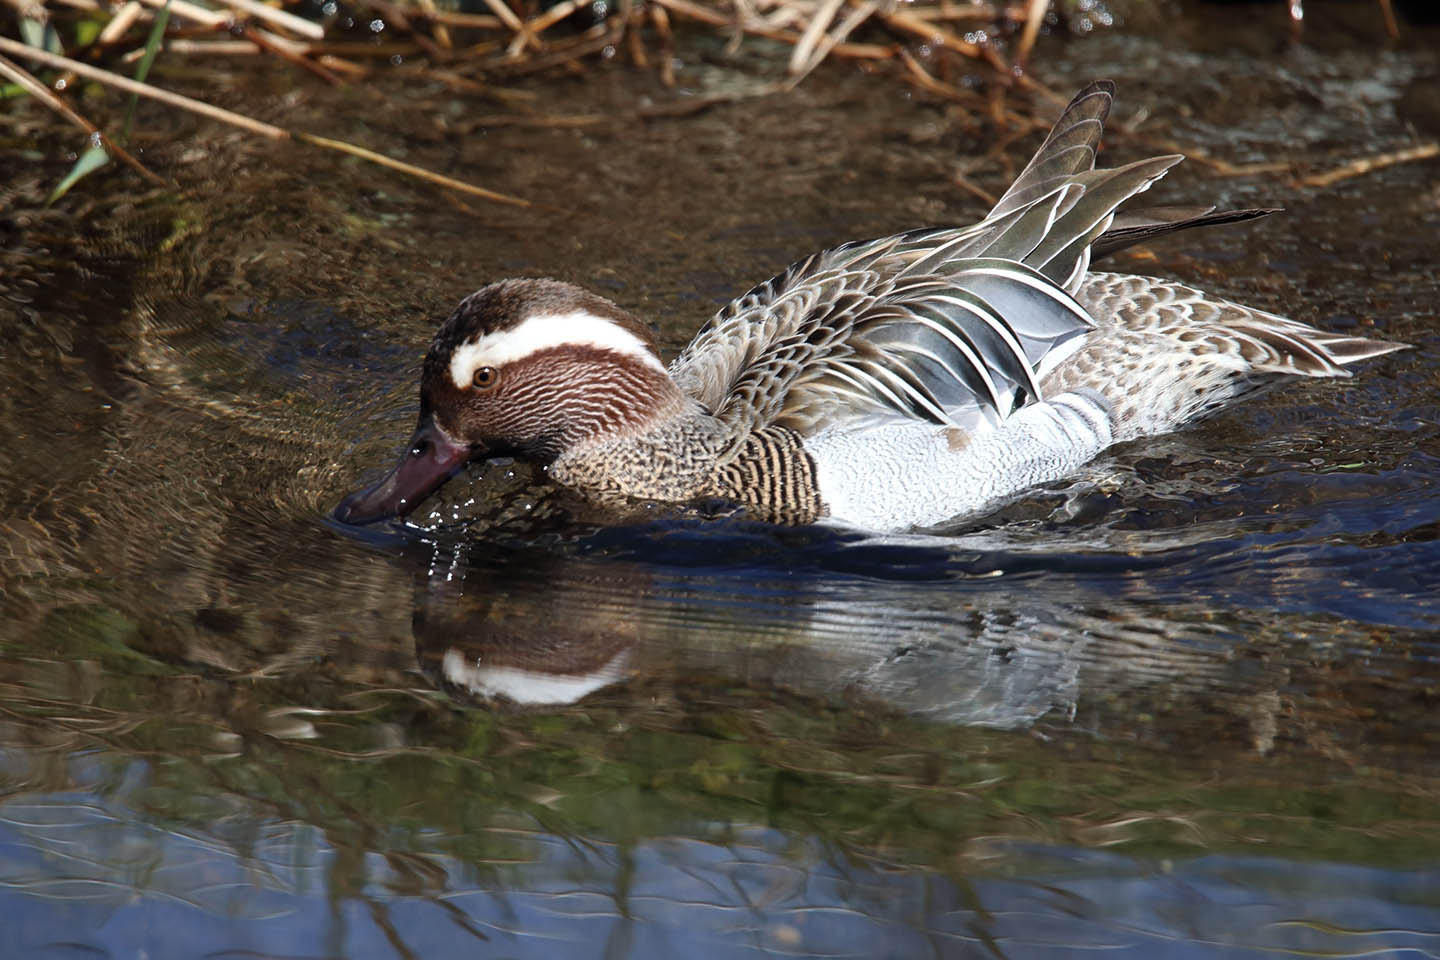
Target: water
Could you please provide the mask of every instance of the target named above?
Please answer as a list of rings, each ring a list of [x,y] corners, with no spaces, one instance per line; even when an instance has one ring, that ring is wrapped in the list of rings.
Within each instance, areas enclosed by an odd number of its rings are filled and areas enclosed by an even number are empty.
[[[634,106],[669,97],[646,76],[618,68],[534,81],[535,106],[501,108],[399,73],[357,120],[353,95],[296,78],[287,123],[376,145],[405,142],[408,159],[542,202],[530,211],[480,205],[296,148],[248,145],[206,128],[152,143],[145,158],[185,188],[139,196],[123,175],[48,212],[36,203],[68,163],[4,156],[0,432],[12,454],[0,470],[0,923],[24,956],[691,956],[1060,956],[1101,947],[1135,957],[1440,954],[1436,803],[1440,644],[1436,320],[1440,194],[1434,162],[1386,169],[1323,191],[1295,188],[1284,175],[1218,177],[1191,161],[1158,185],[1157,202],[1282,205],[1282,217],[1174,239],[1117,267],[1171,276],[1301,319],[1414,344],[1343,381],[1289,385],[1188,432],[1115,449],[1070,480],[934,535],[888,538],[653,510],[618,526],[562,520],[558,501],[515,465],[476,467],[406,526],[354,534],[324,520],[338,497],[390,460],[411,430],[418,361],[432,329],[461,295],[506,274],[553,274],[599,290],[658,324],[662,342],[677,350],[717,303],[825,244],[979,216],[981,203],[949,181],[953,170],[998,191],[1030,142],[990,159],[985,125],[884,79],[827,69],[794,92],[672,119],[640,119]],[[1307,43],[1283,50],[1265,23],[1221,42],[1199,14],[1049,47],[1039,76],[1060,92],[1105,75],[1121,87],[1107,163],[1188,145],[1237,163],[1283,158],[1313,170],[1436,135],[1423,91],[1440,81],[1434,28],[1384,48],[1367,33],[1366,7],[1307,5]],[[754,88],[758,57],[728,66],[717,57],[682,68],[681,80],[703,93]],[[506,111],[612,116],[581,128],[496,124]]]

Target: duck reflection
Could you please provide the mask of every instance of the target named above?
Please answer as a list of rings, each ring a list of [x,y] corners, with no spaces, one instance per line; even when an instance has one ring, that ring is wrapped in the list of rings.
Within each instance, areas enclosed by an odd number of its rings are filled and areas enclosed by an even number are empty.
[[[1087,586],[1066,555],[1030,556],[978,537],[967,552],[952,538],[874,538],[823,528],[781,528],[729,519],[607,529],[561,545],[426,541],[416,546],[414,635],[419,663],[432,682],[463,698],[535,707],[564,705],[625,683],[647,691],[725,684],[754,691],[773,690],[892,709],[944,723],[1016,728],[1047,720],[1097,727],[1133,723],[1137,709],[1152,712],[1157,701],[1199,694],[1243,717],[1262,749],[1273,724],[1278,673],[1236,663],[1237,638],[1211,625],[1202,611],[1176,606],[1163,618],[1144,587],[1135,597],[1117,596],[1111,570],[1105,592]]]
[[[551,555],[542,550],[467,543],[444,545],[430,543],[431,561],[417,580],[414,633],[419,664],[428,678],[450,692],[485,700],[500,699],[527,706],[568,704],[629,677],[632,652],[641,634],[636,622],[603,602],[604,595],[643,596],[644,575],[631,564],[586,564]],[[548,587],[559,587],[558,596],[546,596]]]

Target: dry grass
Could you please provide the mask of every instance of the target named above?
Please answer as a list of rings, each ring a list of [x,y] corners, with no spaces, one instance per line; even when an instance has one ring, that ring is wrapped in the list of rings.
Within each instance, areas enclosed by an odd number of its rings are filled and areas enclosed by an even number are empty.
[[[355,83],[401,62],[452,89],[497,92],[506,79],[541,71],[585,72],[595,61],[621,58],[674,87],[676,57],[718,34],[731,53],[753,37],[789,45],[783,77],[743,95],[765,95],[791,89],[827,60],[846,60],[989,118],[1005,139],[1043,125],[1031,109],[1050,117],[1065,99],[1037,82],[1026,70],[1037,37],[1045,21],[1057,22],[1064,4],[1047,0],[913,0],[559,0],[483,0],[484,13],[441,10],[432,0],[307,0],[323,20],[308,19],[259,0],[207,0],[213,8],[187,0],[0,0],[14,8],[28,45],[0,35],[0,53],[59,71],[48,87],[61,91],[80,75],[269,137],[298,139],[317,147],[343,151],[432,182],[499,202],[526,204],[524,200],[424,171],[349,144],[284,129],[188,99],[121,75],[150,51],[203,64],[219,58],[267,56],[291,62],[328,84]],[[5,56],[0,56],[0,74],[52,108],[146,177],[153,176],[102,132]],[[1335,171],[1300,178],[1303,185],[1322,186],[1390,164],[1434,157],[1435,144],[1354,161]],[[1287,163],[1238,167],[1173,144],[1225,177],[1285,172]],[[650,110],[670,115],[688,113],[738,96],[688,97]],[[560,116],[523,121],[563,125],[596,120]],[[169,22],[162,39],[151,27],[168,3]],[[1006,94],[1016,87],[1030,94],[1017,110]],[[49,51],[35,49],[48,30]]]
[[[684,22],[724,36],[732,49],[754,36],[790,44],[786,82],[792,86],[829,58],[895,64],[892,74],[929,89],[946,89],[953,98],[975,100],[957,80],[979,74],[992,84],[1032,86],[1021,69],[1045,19],[1058,17],[1048,0],[1013,0],[1009,3],[942,0],[646,0],[566,0],[546,5],[538,0],[483,0],[485,13],[442,11],[433,0],[360,0],[355,4],[323,3],[323,21],[307,19],[258,0],[209,0],[209,7],[188,0],[169,0],[171,23],[162,47],[167,55],[196,58],[268,55],[292,62],[333,84],[360,79],[398,59],[422,59],[440,78],[456,84],[552,69],[581,70],[593,59],[623,57],[674,85],[673,62],[677,50],[700,31],[676,29]],[[102,19],[105,26],[87,42],[62,52],[84,62],[134,63],[143,56],[149,25],[167,0],[54,0],[47,6],[31,0],[6,0],[23,19],[39,23]]]
[[[399,62],[457,90],[493,89],[507,79],[540,71],[584,71],[592,62],[622,57],[639,69],[654,70],[663,85],[676,86],[674,63],[683,46],[719,33],[731,52],[754,36],[790,45],[784,77],[744,95],[753,96],[789,90],[829,58],[857,61],[942,98],[967,105],[1000,121],[1017,118],[1027,130],[1034,124],[1007,111],[1000,96],[1017,83],[1059,101],[1018,69],[1049,10],[1049,0],[1019,0],[1009,7],[986,2],[859,0],[566,0],[543,7],[539,0],[483,0],[485,13],[440,10],[433,0],[361,0],[353,5],[313,0],[320,22],[256,0],[210,0],[210,7],[188,0],[51,0],[0,0],[14,7],[25,43],[0,35],[0,74],[86,132],[94,142],[150,180],[159,179],[58,95],[78,78],[99,82],[272,139],[296,139],[324,149],[339,150],[446,187],[497,201],[524,205],[527,201],[415,168],[354,145],[281,128],[125,77],[150,52],[203,64],[221,58],[267,56],[293,63],[329,85],[358,82]],[[688,113],[734,97],[687,98],[656,108],[668,115]],[[44,85],[19,65],[26,60],[59,73]],[[959,81],[978,74],[994,94],[984,97]],[[1019,37],[1015,60],[1006,57],[1003,38]]]

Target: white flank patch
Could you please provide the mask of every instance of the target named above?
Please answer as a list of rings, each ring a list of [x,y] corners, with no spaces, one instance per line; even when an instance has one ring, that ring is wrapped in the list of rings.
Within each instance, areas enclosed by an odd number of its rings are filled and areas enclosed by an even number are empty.
[[[453,353],[450,368],[453,383],[461,390],[470,387],[475,370],[483,366],[498,367],[524,358],[538,351],[568,344],[607,350],[636,358],[662,372],[666,369],[643,340],[606,318],[581,310],[567,313],[532,316],[512,329],[486,335],[458,347]]]

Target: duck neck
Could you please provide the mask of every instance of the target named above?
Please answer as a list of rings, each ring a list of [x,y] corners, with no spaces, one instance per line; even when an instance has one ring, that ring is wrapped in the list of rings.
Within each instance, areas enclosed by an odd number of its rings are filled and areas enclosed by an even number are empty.
[[[663,368],[628,364],[606,367],[601,375],[591,377],[581,372],[576,382],[584,384],[583,402],[565,404],[566,416],[555,424],[555,432],[547,441],[557,460],[599,446],[604,446],[616,439],[645,435],[675,419],[686,415],[690,402]]]
[[[608,429],[591,432],[584,441],[569,446],[549,465],[550,476],[560,483],[583,492],[643,499],[682,501],[709,494],[715,460],[725,445],[724,427],[696,401],[681,392],[667,376],[668,392],[647,409],[648,417],[623,431]]]

